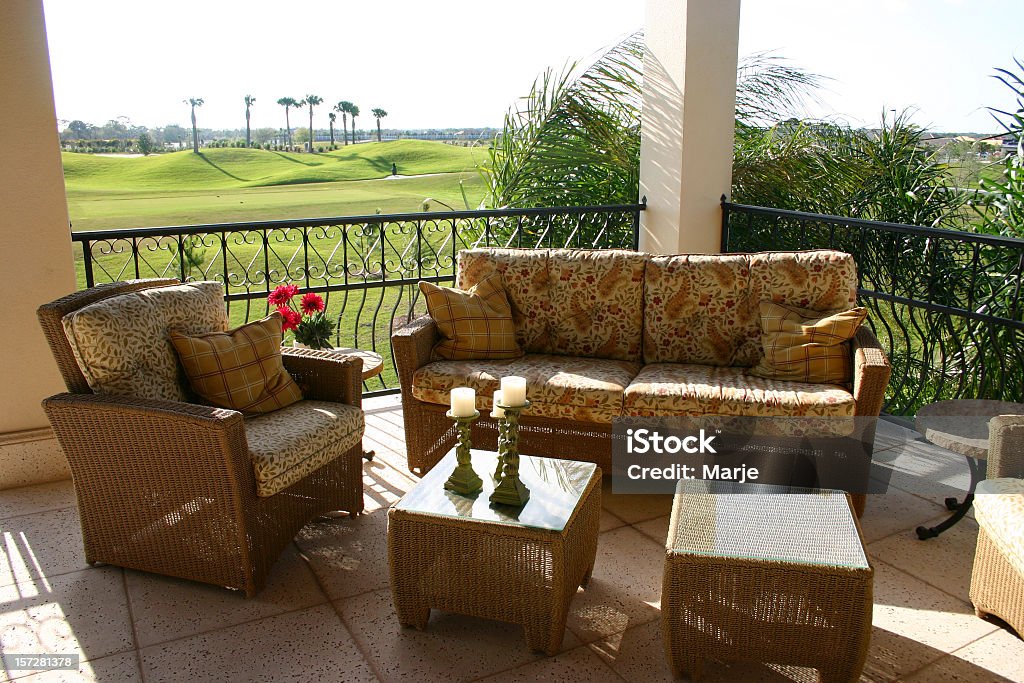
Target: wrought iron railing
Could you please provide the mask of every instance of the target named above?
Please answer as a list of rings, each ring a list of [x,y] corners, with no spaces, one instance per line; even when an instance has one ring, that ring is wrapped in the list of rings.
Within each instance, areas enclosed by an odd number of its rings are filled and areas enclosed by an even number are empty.
[[[338,322],[335,345],[375,350],[384,357],[384,372],[363,388],[370,395],[396,392],[398,383],[390,346],[391,331],[425,311],[417,285],[419,281],[452,282],[458,250],[478,246],[609,248],[636,248],[642,204],[630,205],[422,213],[96,231],[73,233],[79,287],[139,277],[174,277],[184,280],[216,280],[225,284],[227,308],[233,325],[268,314],[267,293],[282,282],[324,295],[330,315]]]
[[[890,414],[913,415],[921,405],[943,399],[980,398],[1024,401],[1024,303],[1021,280],[1024,269],[1024,240],[995,236],[732,204],[723,199],[722,250],[736,252],[822,248],[834,248],[853,254],[859,267],[859,300],[872,311],[868,321],[888,353],[893,367],[885,409]]]

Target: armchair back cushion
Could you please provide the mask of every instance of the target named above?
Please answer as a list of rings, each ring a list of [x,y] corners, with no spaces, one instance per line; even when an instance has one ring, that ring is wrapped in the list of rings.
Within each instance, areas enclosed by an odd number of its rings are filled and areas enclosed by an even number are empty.
[[[143,398],[188,401],[187,383],[170,340],[171,329],[190,336],[227,330],[228,322],[221,284],[216,282],[194,282],[179,285],[138,291],[103,299],[64,316],[62,323],[75,358],[89,386],[95,393],[133,396]]]

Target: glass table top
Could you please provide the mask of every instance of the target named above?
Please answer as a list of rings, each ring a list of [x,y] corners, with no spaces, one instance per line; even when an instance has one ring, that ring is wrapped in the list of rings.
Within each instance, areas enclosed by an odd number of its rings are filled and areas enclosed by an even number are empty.
[[[473,449],[472,454],[472,466],[483,481],[483,490],[471,498],[444,489],[444,484],[457,464],[453,449],[421,479],[419,483],[394,505],[395,509],[425,514],[557,531],[563,530],[597,468],[591,463],[520,455],[520,478],[530,491],[530,498],[523,508],[490,503],[489,498],[494,489],[493,475],[497,462],[497,453]]]
[[[698,554],[708,556],[859,568],[870,567],[845,493],[837,490],[787,487],[761,484],[744,484],[683,479],[677,487],[667,544],[669,552]]]

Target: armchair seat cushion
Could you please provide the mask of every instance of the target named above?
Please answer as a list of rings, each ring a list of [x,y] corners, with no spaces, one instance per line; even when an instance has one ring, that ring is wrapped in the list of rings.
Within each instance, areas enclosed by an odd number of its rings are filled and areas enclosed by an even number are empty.
[[[856,402],[850,392],[836,385],[806,383],[757,377],[747,374],[747,369],[739,367],[668,363],[646,365],[624,391],[623,416],[705,415],[793,417],[799,416],[850,417],[855,415]]]
[[[490,410],[493,392],[499,390],[501,377],[511,375],[525,376],[531,406],[523,416],[570,419],[582,422],[610,424],[613,418],[621,414],[623,391],[640,370],[639,362],[542,354],[528,354],[522,358],[505,360],[438,361],[419,368],[413,376],[412,395],[421,401],[444,405],[449,404],[451,388],[468,385],[477,391],[477,408],[482,412]]]
[[[983,481],[978,484],[974,501],[975,514],[978,522],[988,533],[995,545],[1018,571],[1024,573],[1024,479],[1010,478],[998,478]]]
[[[360,408],[335,402],[303,400],[276,411],[244,420],[249,453],[255,470],[258,496],[272,496],[343,454],[361,440],[364,432],[364,414]]]

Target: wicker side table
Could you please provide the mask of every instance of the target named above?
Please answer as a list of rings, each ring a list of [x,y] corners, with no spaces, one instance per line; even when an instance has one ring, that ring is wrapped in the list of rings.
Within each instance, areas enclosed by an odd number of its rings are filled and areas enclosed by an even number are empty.
[[[595,561],[601,503],[601,470],[591,463],[522,456],[519,474],[532,493],[523,509],[489,504],[496,453],[473,450],[473,466],[484,480],[484,489],[472,499],[443,489],[443,484],[455,466],[454,450],[446,455],[421,481],[388,511],[388,545],[391,586],[395,610],[402,625],[426,628],[431,608],[523,625],[529,648],[552,655],[561,648],[570,601],[579,587],[587,584]]]
[[[847,496],[843,491],[806,489],[788,493],[776,486],[681,480],[675,497],[668,538],[662,597],[662,632],[667,656],[674,675],[700,676],[703,659],[743,660],[817,668],[823,681],[858,681],[865,660],[871,632],[873,570],[863,549],[862,538]]]

